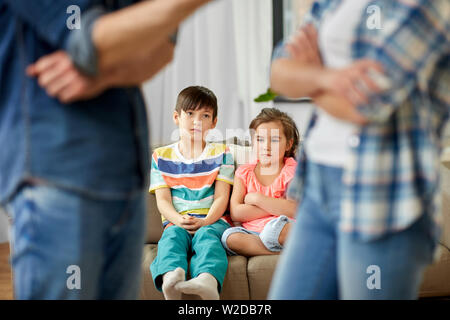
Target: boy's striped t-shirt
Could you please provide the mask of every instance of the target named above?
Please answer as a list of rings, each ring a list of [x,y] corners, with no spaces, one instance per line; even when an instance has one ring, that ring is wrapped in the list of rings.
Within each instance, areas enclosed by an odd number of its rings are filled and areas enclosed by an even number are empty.
[[[152,157],[150,181],[150,192],[154,193],[156,189],[163,188],[171,188],[172,202],[176,211],[181,214],[187,214],[198,217],[205,217],[208,213],[214,199],[215,180],[223,181],[232,185],[234,177],[234,162],[233,157],[227,146],[221,143],[208,143],[205,147],[201,156],[196,159],[185,159],[179,150],[178,142],[170,145],[158,148],[153,152]],[[163,216],[162,218],[164,228],[169,222]],[[224,217],[223,219],[228,222]]]

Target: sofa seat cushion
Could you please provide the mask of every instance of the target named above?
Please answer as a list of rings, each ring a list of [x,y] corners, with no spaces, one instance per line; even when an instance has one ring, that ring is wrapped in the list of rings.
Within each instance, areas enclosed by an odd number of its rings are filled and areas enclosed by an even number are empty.
[[[262,256],[258,256],[252,257],[248,259],[247,274],[248,274],[249,284],[250,298],[253,300],[262,300],[266,299],[270,286],[272,278],[276,265],[278,261],[279,255],[266,255]]]
[[[421,287],[419,291],[419,297],[427,297],[450,296],[450,250],[442,245],[438,245],[440,246],[441,253],[439,261],[435,262],[435,263],[428,266],[425,270]]]
[[[247,258],[240,256],[228,256],[228,267],[226,275],[224,280],[223,287],[220,297],[223,300],[246,300],[250,299],[249,286],[249,281],[247,275]]]

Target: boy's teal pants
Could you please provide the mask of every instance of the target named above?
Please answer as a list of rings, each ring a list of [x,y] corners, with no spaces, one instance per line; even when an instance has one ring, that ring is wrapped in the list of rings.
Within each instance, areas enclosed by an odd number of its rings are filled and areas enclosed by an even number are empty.
[[[213,224],[201,227],[193,236],[182,228],[174,225],[165,229],[158,244],[158,251],[157,256],[151,265],[150,269],[155,286],[158,290],[162,291],[162,276],[167,272],[172,271],[179,267],[183,268],[187,275],[188,265],[188,254],[192,252],[192,256],[190,260],[190,270],[191,278],[197,277],[201,273],[209,273],[213,275],[218,282],[220,292],[227,269],[228,263],[226,252],[221,243],[221,239],[223,232],[231,226],[222,220],[219,220]]]

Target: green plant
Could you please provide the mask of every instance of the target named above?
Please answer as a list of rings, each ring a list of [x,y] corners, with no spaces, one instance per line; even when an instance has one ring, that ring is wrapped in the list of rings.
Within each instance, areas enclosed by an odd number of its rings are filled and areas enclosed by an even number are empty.
[[[266,102],[274,100],[278,95],[271,90],[271,88],[268,88],[266,92],[258,96],[258,97],[254,99],[254,102]]]

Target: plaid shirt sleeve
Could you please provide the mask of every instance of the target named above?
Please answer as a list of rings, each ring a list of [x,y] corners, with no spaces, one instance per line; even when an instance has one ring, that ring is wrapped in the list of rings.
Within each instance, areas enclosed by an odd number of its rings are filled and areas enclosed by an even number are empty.
[[[320,23],[324,15],[329,11],[334,9],[339,3],[339,1],[333,0],[321,0],[313,2],[313,3],[310,9],[304,18],[304,22],[303,20],[301,25],[312,24],[318,29],[320,25]]]
[[[449,51],[450,35],[449,28],[450,8],[448,0],[427,0],[389,1],[379,0],[371,3],[380,7],[382,14],[382,24],[381,29],[370,29],[365,23],[361,24],[356,36],[353,48],[354,59],[368,58],[373,59],[381,63],[384,69],[384,76],[374,75],[374,80],[379,83],[381,87],[385,87],[385,91],[373,97],[367,104],[358,106],[359,111],[365,115],[372,122],[385,122],[390,116],[408,97],[417,86],[425,91],[428,85],[427,81],[443,53]]]

